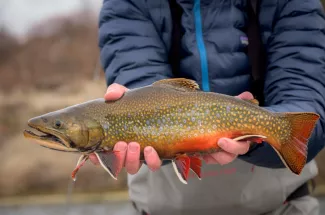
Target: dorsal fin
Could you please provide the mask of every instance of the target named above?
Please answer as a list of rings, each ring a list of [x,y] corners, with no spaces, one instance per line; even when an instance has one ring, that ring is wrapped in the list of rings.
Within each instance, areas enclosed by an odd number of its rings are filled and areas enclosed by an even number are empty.
[[[193,80],[188,79],[184,78],[172,78],[170,79],[165,79],[157,81],[152,84],[152,86],[161,86],[170,87],[178,90],[185,91],[196,91],[200,90],[199,85]]]

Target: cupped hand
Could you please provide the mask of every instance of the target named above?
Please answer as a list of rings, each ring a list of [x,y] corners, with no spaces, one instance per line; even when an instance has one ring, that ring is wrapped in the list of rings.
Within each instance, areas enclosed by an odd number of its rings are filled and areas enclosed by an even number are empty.
[[[124,165],[126,170],[129,174],[133,174],[137,173],[140,168],[142,164],[140,161],[140,146],[137,142],[132,142],[128,143],[120,141],[116,143],[113,150],[119,151],[120,158],[124,160]],[[149,168],[154,171],[160,168],[162,162],[161,161],[156,151],[150,146],[144,147],[144,154],[145,160]],[[121,85],[114,83],[108,87],[104,97],[105,101],[110,101],[119,99],[128,89]],[[90,155],[90,159],[96,166],[100,163],[95,155]]]
[[[229,163],[233,161],[240,155],[246,154],[249,150],[250,146],[250,142],[246,141],[237,141],[227,138],[220,138],[218,142],[219,147],[224,151],[222,151],[203,156],[203,158],[207,164],[217,164],[224,165]],[[252,94],[248,92],[244,92],[239,95],[235,97],[237,97],[244,100],[250,100],[254,98]]]

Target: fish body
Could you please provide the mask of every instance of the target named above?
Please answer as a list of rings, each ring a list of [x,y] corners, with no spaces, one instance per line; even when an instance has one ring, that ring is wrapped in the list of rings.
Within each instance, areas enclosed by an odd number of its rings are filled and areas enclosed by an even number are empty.
[[[257,105],[256,100],[249,101],[226,95],[210,92],[202,92],[195,81],[180,78],[162,80],[148,86],[127,91],[121,98],[115,101],[106,101],[102,99],[97,99],[69,107],[34,118],[28,121],[30,126],[48,135],[40,137],[26,130],[24,136],[38,140],[41,145],[58,150],[79,152],[83,154],[77,165],[84,163],[90,153],[95,153],[105,169],[115,178],[120,170],[118,152],[113,151],[114,145],[119,141],[129,142],[134,141],[139,143],[141,148],[141,159],[144,159],[143,150],[146,146],[152,146],[157,152],[161,159],[171,160],[181,181],[186,183],[189,169],[192,169],[200,179],[201,160],[199,156],[220,150],[217,143],[220,138],[225,137],[237,140],[246,140],[258,143],[264,141],[271,145],[278,154],[286,166],[294,173],[299,175],[306,161],[308,140],[319,117],[317,113],[273,113]]]

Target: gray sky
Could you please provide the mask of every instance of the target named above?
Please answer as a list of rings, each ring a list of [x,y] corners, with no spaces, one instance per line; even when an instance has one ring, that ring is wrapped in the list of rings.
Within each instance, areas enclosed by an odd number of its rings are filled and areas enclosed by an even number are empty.
[[[29,28],[36,24],[42,23],[46,19],[50,18],[57,15],[65,15],[70,14],[77,11],[82,8],[84,2],[89,7],[94,10],[97,14],[99,10],[103,0],[0,0],[0,24],[8,30],[15,35],[23,38]]]

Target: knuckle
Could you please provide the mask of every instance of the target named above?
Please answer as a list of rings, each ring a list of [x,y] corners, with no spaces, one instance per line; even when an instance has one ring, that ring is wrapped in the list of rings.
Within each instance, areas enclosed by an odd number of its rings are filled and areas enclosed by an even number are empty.
[[[138,172],[138,168],[136,167],[139,166],[132,162],[127,162],[126,165],[126,169],[129,174],[136,174]]]

